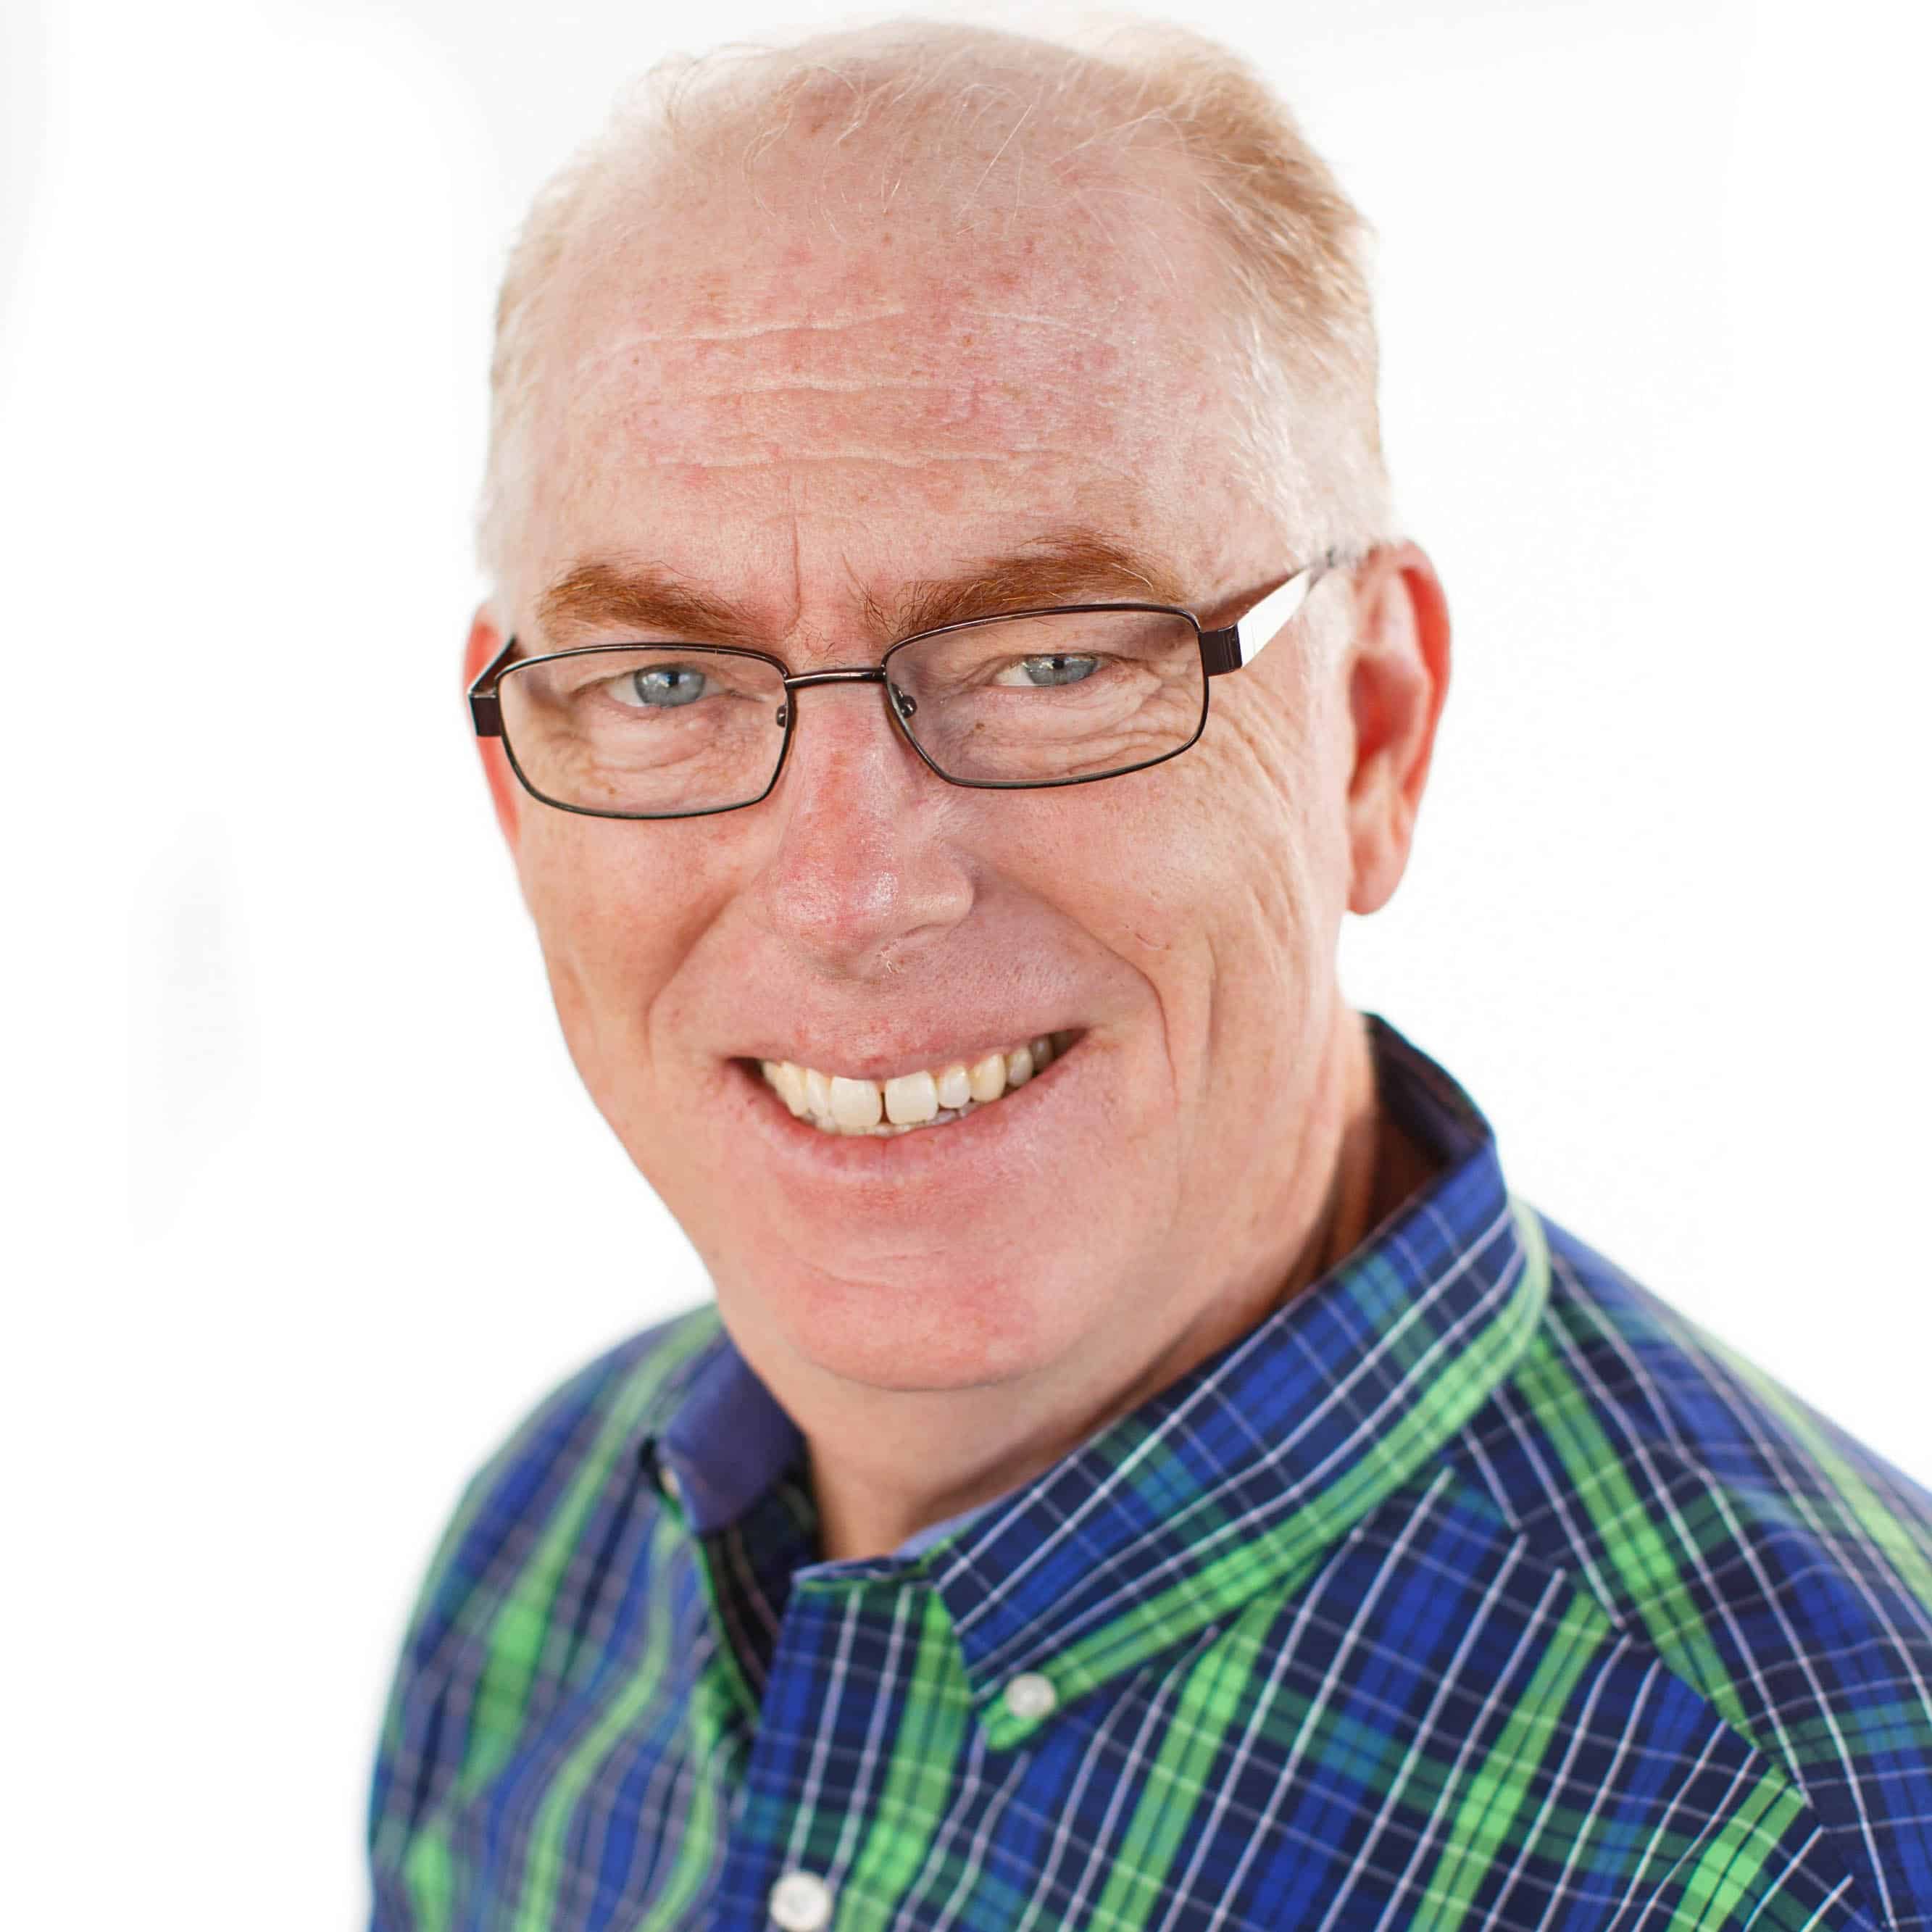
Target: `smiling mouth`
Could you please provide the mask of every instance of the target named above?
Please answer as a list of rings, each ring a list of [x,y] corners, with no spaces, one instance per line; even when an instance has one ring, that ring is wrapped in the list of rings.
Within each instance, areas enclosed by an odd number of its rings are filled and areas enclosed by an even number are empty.
[[[969,1062],[956,1061],[881,1081],[824,1072],[787,1060],[756,1062],[764,1080],[794,1116],[823,1132],[836,1136],[890,1136],[949,1124],[992,1105],[1034,1078],[1067,1051],[1079,1036],[1070,1031],[1043,1035]]]

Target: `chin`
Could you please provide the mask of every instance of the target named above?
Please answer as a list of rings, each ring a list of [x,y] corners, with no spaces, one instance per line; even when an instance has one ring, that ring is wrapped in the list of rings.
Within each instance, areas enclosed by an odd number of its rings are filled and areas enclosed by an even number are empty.
[[[961,1270],[956,1254],[891,1268],[835,1272],[791,1264],[738,1277],[754,1285],[736,1295],[721,1285],[720,1305],[824,1373],[862,1387],[892,1392],[962,1390],[1021,1382],[1078,1348],[1083,1334],[1104,1316],[1091,1276],[1082,1281],[1034,1254],[1014,1268],[969,1274]]]

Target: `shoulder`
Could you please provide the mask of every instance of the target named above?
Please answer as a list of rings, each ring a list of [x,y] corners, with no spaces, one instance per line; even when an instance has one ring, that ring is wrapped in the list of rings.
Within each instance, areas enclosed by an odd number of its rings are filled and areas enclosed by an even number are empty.
[[[417,1816],[451,1775],[462,1742],[448,1736],[440,1712],[452,1686],[469,1685],[468,1702],[490,1672],[525,1682],[535,1675],[550,1606],[583,1547],[628,1513],[640,1444],[692,1370],[723,1332],[715,1306],[706,1304],[628,1338],[568,1376],[529,1409],[466,1480],[426,1567],[408,1621],[385,1711],[371,1804],[370,1831],[392,1829],[386,1811]]]
[[[545,1651],[549,1610],[559,1601],[572,1564],[627,1515],[641,1441],[722,1329],[715,1306],[705,1304],[632,1336],[584,1365],[533,1405],[469,1478],[430,1558],[410,1615],[385,1708],[369,1796],[367,1825],[378,1923],[410,1924],[403,1865],[414,1834],[456,1787],[465,1765],[487,1756],[556,1670]]]
[[[556,1663],[546,1654],[547,1610],[558,1601],[573,1562],[626,1513],[641,1439],[687,1371],[722,1331],[715,1308],[705,1305],[632,1336],[584,1365],[536,1402],[472,1473],[438,1543],[416,1598],[382,1717],[365,1820],[376,1924],[415,1924],[410,1861],[418,1833],[459,1790],[466,1767],[484,1762],[508,1744],[531,1702],[560,1678]]]
[[[1793,1780],[1886,1925],[1932,1928],[1932,1495],[1746,1358],[1546,1217],[1551,1267],[1547,1306],[1515,1370],[1473,1427],[1474,1460],[1492,1500],[1540,1558],[1571,1573],[1616,1623],[1641,1639]]]
[[[716,1306],[706,1303],[628,1338],[575,1370],[531,1406],[467,1479],[428,1568],[411,1621],[409,1648],[418,1663],[434,1650],[459,1608],[479,1589],[501,1588],[542,1562],[544,1546],[558,1542],[557,1530],[575,1528],[631,1458],[688,1370],[722,1333]]]

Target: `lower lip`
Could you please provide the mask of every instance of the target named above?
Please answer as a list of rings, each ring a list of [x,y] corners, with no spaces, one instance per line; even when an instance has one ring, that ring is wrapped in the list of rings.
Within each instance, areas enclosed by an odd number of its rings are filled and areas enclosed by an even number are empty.
[[[1049,1119],[1086,1084],[1089,1036],[1082,1033],[1043,1070],[994,1102],[980,1104],[954,1120],[893,1135],[829,1133],[793,1114],[753,1064],[733,1060],[726,1094],[742,1126],[788,1160],[808,1162],[817,1173],[864,1178],[892,1178],[910,1180],[963,1160],[982,1164],[1022,1145],[1052,1126]]]

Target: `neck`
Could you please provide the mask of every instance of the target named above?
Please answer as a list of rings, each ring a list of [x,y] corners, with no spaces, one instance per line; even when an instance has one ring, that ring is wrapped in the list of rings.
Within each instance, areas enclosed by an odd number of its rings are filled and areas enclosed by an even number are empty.
[[[837,1561],[884,1555],[920,1529],[975,1507],[1030,1480],[1116,1418],[1132,1410],[1253,1327],[1354,1250],[1429,1170],[1426,1160],[1379,1113],[1366,1031],[1358,1015],[1346,1012],[1330,1076],[1318,1097],[1296,1195],[1283,1215],[1288,1237],[1241,1274],[1195,1299],[1197,1313],[1153,1356],[1111,1376],[1107,1384],[962,1390],[967,1400],[884,1393],[832,1420],[802,1417],[825,1558]]]

